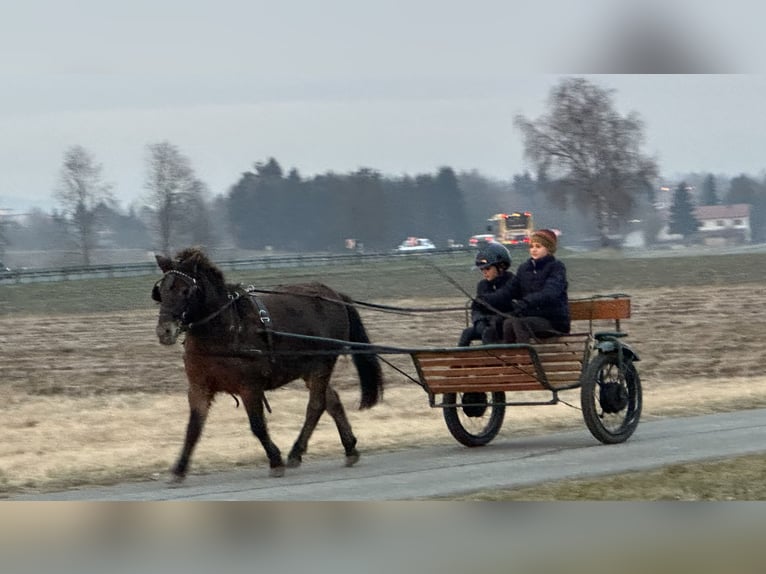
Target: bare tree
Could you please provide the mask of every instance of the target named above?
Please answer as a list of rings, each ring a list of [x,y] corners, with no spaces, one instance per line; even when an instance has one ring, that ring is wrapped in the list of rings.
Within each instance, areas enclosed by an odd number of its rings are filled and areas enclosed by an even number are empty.
[[[149,156],[147,177],[145,186],[149,193],[148,203],[153,212],[162,252],[166,255],[170,255],[174,242],[179,239],[188,219],[186,207],[191,203],[190,199],[198,185],[188,158],[182,154],[177,147],[167,141],[148,145]]]
[[[570,203],[594,216],[597,230],[603,244],[608,244],[608,234],[611,229],[625,221],[646,189],[647,182],[656,177],[657,167],[654,160],[642,154],[640,150],[643,143],[643,123],[635,112],[623,118],[614,108],[610,90],[603,89],[582,78],[566,78],[552,89],[549,99],[550,112],[533,121],[520,115],[515,118],[515,124],[522,132],[526,156],[550,183],[543,188],[558,199],[557,203]]]
[[[75,145],[66,150],[60,174],[60,180],[54,196],[61,206],[74,234],[84,265],[90,265],[91,253],[97,242],[96,234],[98,225],[96,209],[99,204],[113,202],[111,186],[102,180],[102,166],[96,163],[92,155],[80,145]]]

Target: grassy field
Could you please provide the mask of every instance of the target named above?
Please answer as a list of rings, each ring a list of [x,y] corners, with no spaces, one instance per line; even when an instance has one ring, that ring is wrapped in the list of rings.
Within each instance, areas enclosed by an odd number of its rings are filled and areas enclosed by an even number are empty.
[[[231,272],[227,274],[227,281],[268,289],[282,283],[320,280],[358,300],[377,301],[407,297],[420,298],[439,298],[460,296],[461,292],[473,294],[479,276],[472,268],[472,256],[464,253],[460,256],[410,258],[356,265]],[[616,252],[598,257],[561,254],[560,258],[566,263],[571,293],[575,295],[618,292],[630,293],[636,289],[709,285],[708,286],[766,282],[766,253],[642,259],[625,259]],[[17,313],[38,314],[126,311],[155,308],[149,295],[156,276],[67,281],[67,282],[0,285],[0,315]],[[514,267],[523,259],[514,255]]]
[[[160,273],[143,277],[0,286],[0,426],[6,439],[0,447],[0,492],[32,491],[143,478],[165,472],[178,450],[185,422],[185,384],[178,347],[162,348],[153,333],[157,309],[149,294]],[[645,389],[645,419],[766,406],[766,382],[761,349],[762,324],[766,323],[766,254],[627,259],[610,252],[591,257],[561,254],[568,268],[571,297],[620,292],[633,295],[634,315],[627,323],[631,343],[641,356],[640,370]],[[419,305],[462,304],[480,277],[471,270],[472,256],[421,258],[348,266],[227,273],[227,280],[269,289],[281,283],[321,280],[361,301]],[[689,500],[765,500],[766,457],[753,456],[726,462],[672,467],[660,471],[588,481],[576,481],[513,492],[476,493],[477,499],[540,500]],[[354,374],[347,365],[339,364],[337,384],[365,450],[389,449],[451,441],[438,409],[428,409],[422,389],[391,376],[384,406],[361,413],[350,407],[358,397]],[[202,473],[241,465],[263,466],[262,457],[248,432],[241,412],[221,400],[200,444],[193,468]],[[449,317],[364,314],[373,340],[415,346],[453,344],[461,327],[462,313]],[[512,429],[501,431],[501,437],[582,427],[582,418],[572,409],[548,407],[514,411]],[[269,424],[278,443],[284,446],[295,437],[305,404],[305,393],[299,387],[274,394],[275,415]],[[311,456],[335,456],[338,434],[326,427],[312,437]]]

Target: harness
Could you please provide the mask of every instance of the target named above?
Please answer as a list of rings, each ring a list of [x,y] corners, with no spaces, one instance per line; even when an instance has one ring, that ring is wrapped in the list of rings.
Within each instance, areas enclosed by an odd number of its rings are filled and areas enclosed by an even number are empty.
[[[258,316],[263,327],[265,334],[269,353],[270,361],[272,364],[275,360],[275,356],[273,352],[273,330],[270,316],[268,310],[263,302],[256,294],[256,290],[254,286],[250,285],[245,290],[258,311]]]

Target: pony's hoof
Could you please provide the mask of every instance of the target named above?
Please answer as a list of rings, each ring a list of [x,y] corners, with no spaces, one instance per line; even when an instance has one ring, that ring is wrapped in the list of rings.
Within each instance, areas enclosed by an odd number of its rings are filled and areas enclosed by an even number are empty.
[[[179,475],[173,474],[170,478],[167,483],[168,487],[177,487],[182,485],[185,479],[185,475]]]
[[[346,467],[350,467],[354,465],[359,461],[360,457],[359,453],[353,453],[355,454],[347,455],[346,458],[345,465]]]
[[[288,458],[286,466],[289,468],[296,468],[300,466],[302,462],[302,461],[301,457],[291,457],[289,458]]]
[[[271,477],[277,477],[275,478],[283,477],[285,473],[285,466],[277,466],[279,467],[274,467],[270,468],[269,475]]]

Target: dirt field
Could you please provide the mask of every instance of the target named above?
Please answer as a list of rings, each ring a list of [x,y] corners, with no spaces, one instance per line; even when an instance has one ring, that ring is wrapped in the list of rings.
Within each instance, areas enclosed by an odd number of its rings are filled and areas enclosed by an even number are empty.
[[[164,479],[180,448],[188,414],[180,346],[161,347],[155,337],[156,310],[137,311],[59,315],[16,315],[0,317],[0,342],[2,350],[2,381],[0,385],[0,423],[4,439],[0,444],[0,494],[147,478]],[[761,340],[766,314],[763,304],[766,286],[751,283],[733,286],[668,287],[631,290],[634,317],[623,324],[641,358],[638,366],[644,388],[644,419],[766,405],[766,378],[762,362]],[[361,452],[454,441],[446,429],[439,409],[429,409],[426,393],[404,376],[384,365],[387,381],[384,402],[370,411],[356,412],[359,394],[353,365],[342,357],[333,379],[349,412]],[[266,458],[249,430],[244,411],[231,397],[220,396],[192,460],[191,473],[250,465],[255,478],[266,478]],[[361,310],[371,338],[376,342],[415,347],[453,345],[465,321],[462,312],[422,314],[413,317]],[[500,437],[584,426],[579,410],[563,405],[510,409]],[[285,453],[297,435],[308,396],[298,381],[268,396],[273,410],[267,421],[276,442]],[[312,457],[335,456],[342,462],[342,452],[332,421],[323,416],[303,464],[310,464]],[[431,299],[399,299],[390,303],[411,307],[462,306],[463,297]],[[578,391],[569,391],[561,397],[571,405],[579,405]],[[411,373],[409,358],[394,356],[392,362]]]

